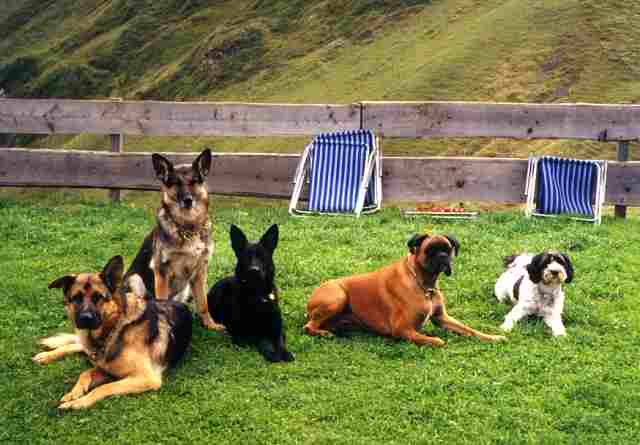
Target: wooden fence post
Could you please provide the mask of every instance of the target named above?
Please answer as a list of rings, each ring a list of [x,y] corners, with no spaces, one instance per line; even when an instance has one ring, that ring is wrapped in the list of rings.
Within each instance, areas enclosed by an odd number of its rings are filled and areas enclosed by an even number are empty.
[[[123,140],[124,138],[122,134],[110,134],[111,146],[111,152],[122,152],[123,144]],[[121,194],[120,190],[113,190],[113,189],[109,191],[109,197],[113,203],[119,203],[121,198]]]
[[[617,161],[624,162],[629,160],[629,141],[619,141],[617,148]],[[614,212],[616,217],[626,218],[627,209],[627,205],[615,205],[615,210]]]
[[[111,152],[117,152],[119,153],[123,151],[124,138],[123,134],[110,134],[111,148]],[[109,190],[109,196],[113,204],[114,203],[119,203],[121,199],[121,194],[120,190]],[[121,98],[112,98],[113,101],[120,102],[124,99]]]

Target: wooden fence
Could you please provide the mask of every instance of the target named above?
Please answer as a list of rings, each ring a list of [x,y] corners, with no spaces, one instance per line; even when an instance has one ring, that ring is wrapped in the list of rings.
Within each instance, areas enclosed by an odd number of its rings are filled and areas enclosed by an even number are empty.
[[[617,206],[616,212],[622,217],[627,205],[640,205],[640,162],[628,162],[628,141],[640,139],[640,105],[564,104],[519,104],[451,102],[364,102],[342,105],[318,105],[164,102],[107,100],[103,101],[0,99],[0,133],[55,134],[89,133],[111,135],[112,152],[12,149],[0,150],[0,186],[29,187],[67,187],[146,190],[157,189],[148,154],[122,152],[122,135],[297,136],[311,136],[324,131],[370,128],[383,138],[481,137],[527,139],[582,139],[619,142],[618,161],[609,164],[606,202]],[[411,201],[456,200],[522,203],[527,160],[488,158],[385,157],[383,163],[383,192],[386,199]],[[291,182],[299,155],[251,154],[220,154],[215,155],[210,187],[211,193],[288,198],[291,192]],[[170,154],[176,161],[193,159],[193,155]]]

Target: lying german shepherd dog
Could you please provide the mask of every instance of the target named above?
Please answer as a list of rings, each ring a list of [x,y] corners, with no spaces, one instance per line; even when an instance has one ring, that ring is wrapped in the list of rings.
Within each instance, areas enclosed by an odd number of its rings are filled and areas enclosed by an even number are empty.
[[[184,355],[191,341],[192,331],[192,316],[188,308],[180,302],[156,300],[147,300],[133,293],[122,294],[121,289],[124,268],[122,256],[114,256],[100,273],[83,273],[75,275],[66,275],[53,281],[48,288],[63,288],[64,302],[68,317],[75,330],[75,334],[61,334],[41,340],[41,345],[52,350],[36,354],[33,359],[36,363],[45,364],[57,360],[70,353],[85,352],[94,367],[82,373],[73,389],[61,399],[60,409],[80,409],[90,407],[100,400],[108,396],[142,392],[161,388],[163,371],[176,365]]]
[[[208,212],[208,192],[206,179],[211,167],[212,157],[210,149],[205,149],[192,164],[173,165],[169,160],[158,154],[152,154],[153,166],[157,177],[161,182],[161,205],[156,214],[157,225],[145,239],[137,255],[125,276],[125,285],[127,289],[132,288],[131,279],[137,275],[141,278],[148,293],[160,300],[173,299],[186,303],[193,295],[202,324],[207,328],[220,331],[225,328],[212,320],[207,307],[206,286],[208,263],[213,252],[212,227]]]

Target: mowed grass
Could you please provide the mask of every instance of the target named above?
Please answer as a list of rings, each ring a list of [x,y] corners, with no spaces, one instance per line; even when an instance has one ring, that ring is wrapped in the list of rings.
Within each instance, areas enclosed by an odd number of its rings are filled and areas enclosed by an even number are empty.
[[[42,367],[31,362],[40,337],[70,329],[64,315],[61,292],[47,290],[47,283],[66,273],[99,270],[111,256],[122,253],[129,264],[143,238],[154,222],[155,193],[147,206],[105,205],[66,201],[41,203],[0,199],[1,268],[0,309],[0,443],[252,443],[474,443],[637,443],[640,426],[640,394],[638,390],[638,361],[640,317],[637,275],[640,265],[640,223],[636,217],[626,221],[607,218],[600,227],[561,219],[526,219],[516,212],[486,214],[474,222],[444,222],[402,218],[396,208],[358,219],[344,217],[290,218],[284,206],[250,206],[213,198],[212,208],[217,246],[209,271],[209,284],[231,272],[235,261],[227,237],[230,223],[238,225],[254,240],[272,223],[280,224],[280,242],[275,258],[289,345],[297,360],[290,364],[268,364],[255,350],[233,347],[229,337],[194,326],[193,348],[179,368],[167,374],[164,386],[157,392],[106,399],[88,411],[65,413],[56,410],[57,402],[89,364],[81,355]],[[440,279],[452,315],[477,328],[495,334],[509,307],[497,304],[491,293],[504,255],[523,250],[559,249],[571,255],[576,269],[575,281],[566,287],[567,303],[564,317],[569,337],[555,340],[540,320],[530,319],[519,324],[506,343],[492,344],[451,334],[429,324],[424,329],[447,340],[446,348],[432,349],[359,332],[332,339],[311,338],[302,334],[307,296],[323,280],[379,267],[406,255],[406,240],[416,231],[455,234],[463,246],[452,276]]]

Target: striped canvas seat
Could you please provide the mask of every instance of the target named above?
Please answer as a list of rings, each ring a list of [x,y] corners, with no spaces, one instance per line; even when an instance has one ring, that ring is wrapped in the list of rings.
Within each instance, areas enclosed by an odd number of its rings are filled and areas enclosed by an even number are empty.
[[[320,135],[312,142],[310,191],[309,202],[309,210],[319,212],[354,212],[356,207],[359,189],[367,160],[373,146],[372,142],[373,136],[370,131],[350,131],[346,132]],[[370,205],[373,201],[373,187],[366,194],[364,205]]]
[[[380,185],[377,180],[379,173],[379,157],[375,137],[370,130],[355,130],[321,134],[315,137],[303,154],[296,175],[290,209],[293,214],[310,212],[315,213],[352,213],[359,215],[361,211],[374,210],[379,208],[379,193]],[[304,174],[308,174],[309,195],[307,209],[301,210],[296,207],[304,181]]]
[[[601,218],[601,209],[604,198],[604,183],[606,179],[606,162],[585,160],[569,159],[554,157],[531,158],[527,182],[528,208],[529,215],[545,216],[562,214],[579,215],[590,221],[599,223]],[[535,213],[533,210],[535,200]]]

